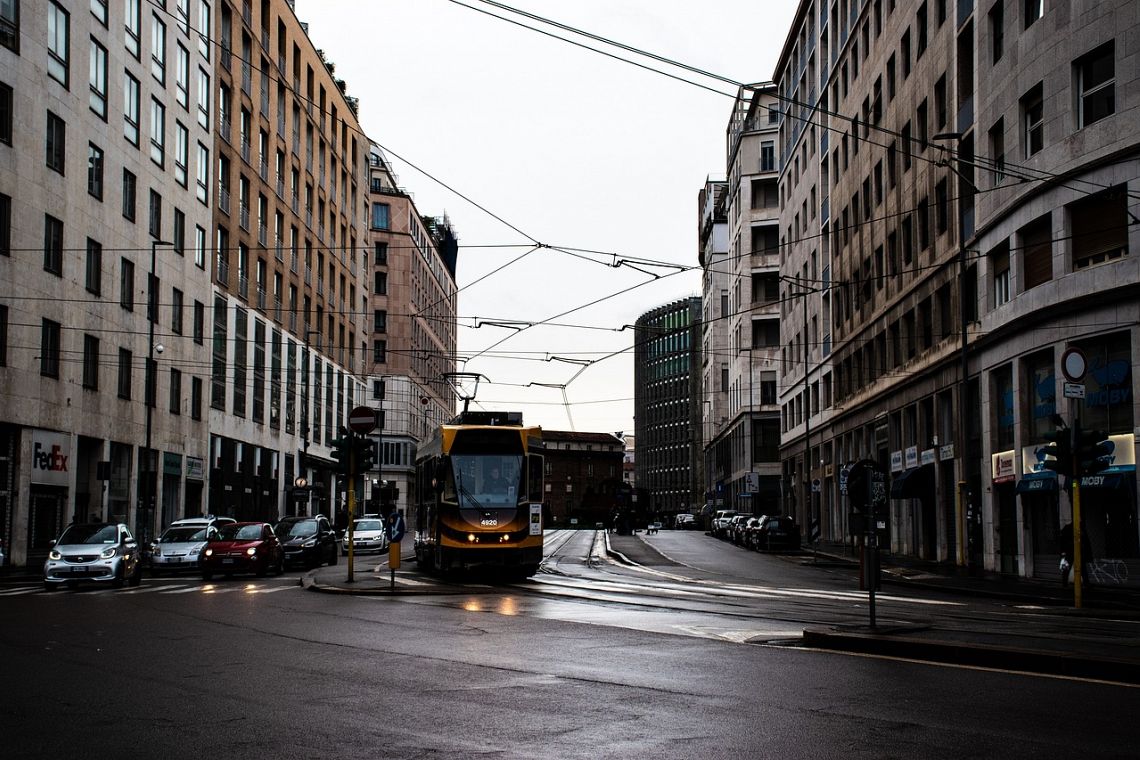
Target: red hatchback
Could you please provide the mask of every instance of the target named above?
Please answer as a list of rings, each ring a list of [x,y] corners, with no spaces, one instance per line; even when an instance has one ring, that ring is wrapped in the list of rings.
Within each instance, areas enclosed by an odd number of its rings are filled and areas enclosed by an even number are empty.
[[[211,533],[207,544],[201,553],[200,566],[203,579],[210,580],[217,572],[228,576],[235,573],[254,573],[262,577],[271,570],[276,574],[282,574],[284,565],[284,554],[281,544],[268,523],[254,522],[240,522],[220,526],[216,533]]]

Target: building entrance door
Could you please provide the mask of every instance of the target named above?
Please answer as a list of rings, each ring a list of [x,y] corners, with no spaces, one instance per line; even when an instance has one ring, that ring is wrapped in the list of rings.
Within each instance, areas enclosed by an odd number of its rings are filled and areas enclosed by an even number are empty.
[[[58,538],[64,526],[64,511],[67,489],[35,486],[30,493],[29,508],[29,525],[28,548],[26,566],[33,567],[44,562],[51,547],[51,542]]]

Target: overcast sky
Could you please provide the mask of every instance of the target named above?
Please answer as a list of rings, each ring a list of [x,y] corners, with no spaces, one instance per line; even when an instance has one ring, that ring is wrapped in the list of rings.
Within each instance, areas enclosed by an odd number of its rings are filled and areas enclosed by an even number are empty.
[[[619,330],[650,309],[700,292],[700,271],[611,265],[616,257],[697,266],[697,195],[707,178],[722,179],[725,171],[725,131],[736,88],[641,57],[637,61],[719,90],[719,94],[586,50],[446,0],[297,0],[296,12],[360,105],[360,121],[368,136],[384,148],[422,215],[448,214],[459,237],[459,354],[470,358],[459,370],[484,374],[474,408],[520,410],[526,421],[549,429],[633,433],[633,330]],[[769,80],[797,3],[791,0],[514,0],[509,6],[742,83]],[[462,3],[565,36],[572,35],[473,0]],[[488,325],[475,329],[476,319],[535,324],[522,331]],[[575,40],[631,59],[632,54],[575,36]]]

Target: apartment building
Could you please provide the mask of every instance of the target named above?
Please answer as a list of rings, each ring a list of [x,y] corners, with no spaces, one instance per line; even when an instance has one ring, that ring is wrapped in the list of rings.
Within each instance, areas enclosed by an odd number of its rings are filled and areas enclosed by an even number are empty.
[[[705,503],[720,503],[746,513],[773,514],[780,510],[779,410],[776,393],[780,354],[780,286],[779,213],[777,144],[780,110],[773,84],[755,84],[739,89],[726,131],[726,184],[722,196],[727,248],[719,263],[710,255],[703,284],[719,288],[719,292],[704,291],[704,335],[717,335],[706,348],[706,395],[710,425],[705,450],[708,486]]]
[[[730,368],[732,356],[729,352],[727,321],[731,315],[729,296],[731,281],[728,259],[727,181],[708,180],[698,194],[698,260],[702,270],[701,369],[703,396],[693,402],[699,405],[704,449],[704,500],[701,511],[725,507],[725,473],[732,470],[730,456],[718,460],[712,431],[721,429],[726,425],[729,415]],[[723,446],[718,453],[725,454],[727,450]]]
[[[213,111],[211,97],[216,52],[209,37],[212,3],[193,0],[156,5],[100,0],[47,0],[35,3],[5,3],[0,9],[0,296],[0,530],[12,564],[36,565],[45,558],[51,541],[73,520],[106,519],[127,522],[145,539],[157,523],[205,508],[207,413],[204,398],[209,360],[205,320],[212,302],[209,257]]]
[[[1107,474],[1083,484],[1097,498],[1087,526],[1097,558],[1127,570],[1137,555],[1135,460],[1135,360],[1138,272],[1135,254],[1136,97],[1125,85],[1137,72],[1135,4],[1080,2],[911,2],[839,0],[829,5],[802,2],[775,73],[785,111],[781,127],[781,236],[787,243],[783,273],[821,286],[820,308],[801,310],[786,300],[783,339],[788,360],[781,398],[786,506],[804,518],[820,518],[825,538],[847,538],[843,465],[869,458],[890,474],[889,545],[896,552],[1026,576],[1056,574],[1060,527],[1071,519],[1068,493],[1043,467],[1040,449],[1059,421],[1098,426],[1111,438],[1115,458]],[[1075,347],[1089,360],[1083,399],[1065,399],[1061,357]]]
[[[363,209],[369,145],[357,121],[357,105],[324,52],[315,48],[287,0],[218,1],[214,16],[217,114],[214,144],[217,160],[211,272],[216,290],[211,303],[210,424],[210,511],[246,519],[273,519],[283,513],[318,511],[331,514],[343,508],[343,488],[333,476],[329,446],[352,407],[365,399],[368,297],[367,220]]]
[[[458,254],[458,240],[448,218],[421,216],[409,194],[402,188],[380,146],[370,143],[368,157],[369,265],[371,281],[367,297],[371,343],[365,369],[371,388],[368,405],[384,410],[385,427],[373,434],[380,446],[379,468],[371,479],[387,481],[400,491],[395,507],[405,510],[409,495],[416,449],[441,424],[455,417],[455,394],[445,380],[446,373],[456,371],[456,315],[458,292],[455,279]]]
[[[657,307],[641,315],[635,324],[634,369],[635,406],[635,476],[638,492],[647,496],[649,504],[639,504],[639,512],[661,519],[679,512],[688,512],[704,503],[703,448],[701,437],[701,405],[694,402],[702,397],[699,365],[701,298],[691,297]]]

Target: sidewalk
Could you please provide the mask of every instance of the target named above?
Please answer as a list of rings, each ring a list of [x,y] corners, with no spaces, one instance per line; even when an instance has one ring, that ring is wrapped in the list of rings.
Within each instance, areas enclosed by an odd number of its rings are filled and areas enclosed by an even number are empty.
[[[1073,608],[1073,590],[1056,584],[995,574],[972,575],[935,563],[890,555],[882,557],[882,593],[898,595],[904,588],[932,590],[1010,602],[1013,607],[1028,608],[1049,621],[1035,628],[1010,626],[1004,630],[967,619],[957,626],[919,621],[912,625],[817,626],[804,629],[802,646],[816,648],[1012,670],[1140,684],[1140,590],[1093,587],[1084,593],[1082,610]],[[645,565],[661,565],[664,558],[653,547],[654,537],[641,533],[628,536],[606,534],[607,550],[616,560]],[[854,583],[858,576],[858,558],[838,544],[820,544],[815,554],[821,567],[849,566]],[[807,569],[816,561],[810,548],[794,557]]]

